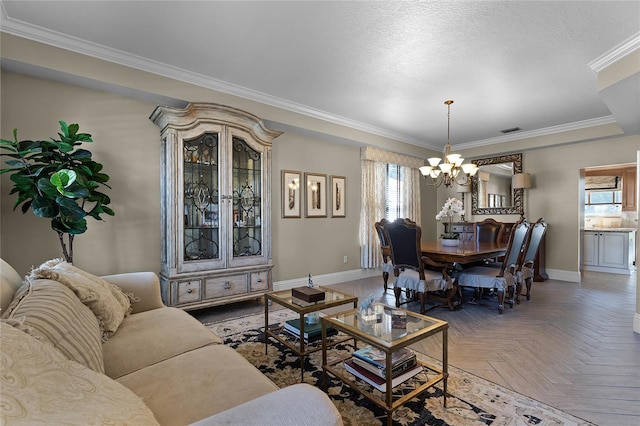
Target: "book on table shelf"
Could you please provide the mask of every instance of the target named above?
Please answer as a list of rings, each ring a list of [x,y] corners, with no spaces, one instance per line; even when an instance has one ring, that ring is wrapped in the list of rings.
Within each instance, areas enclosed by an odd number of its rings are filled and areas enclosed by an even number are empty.
[[[378,366],[363,360],[357,357],[352,357],[353,362],[359,366],[362,367],[383,378],[386,378],[386,368]],[[415,355],[398,364],[392,368],[392,378],[414,367],[417,363],[417,359]]]
[[[355,363],[353,358],[344,361],[345,370],[360,379],[366,382],[381,392],[386,392],[386,381],[385,379],[362,367]],[[416,363],[413,367],[392,378],[392,388],[401,384],[423,371],[422,365]]]
[[[352,355],[379,368],[386,369],[386,353],[381,350],[368,345],[354,352]],[[392,353],[392,370],[401,364],[412,358],[415,358],[415,352],[408,348],[402,348]]]
[[[304,338],[305,342],[313,341],[321,339],[322,335],[322,326],[319,322],[315,324],[304,324]],[[289,320],[284,323],[284,330],[295,337],[300,339],[300,319],[298,318],[296,319]],[[338,333],[337,329],[329,326],[326,331],[328,336],[336,335]]]

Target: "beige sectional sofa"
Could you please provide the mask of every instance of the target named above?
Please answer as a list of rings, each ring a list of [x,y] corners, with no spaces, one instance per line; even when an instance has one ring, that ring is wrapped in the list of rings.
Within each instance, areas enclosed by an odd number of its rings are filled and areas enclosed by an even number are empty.
[[[222,344],[221,339],[184,311],[164,306],[161,300],[158,278],[154,273],[132,273],[98,277],[72,270],[80,280],[95,282],[113,303],[106,317],[96,306],[93,292],[69,283],[53,269],[45,270],[45,277],[32,274],[23,280],[10,265],[0,259],[1,344],[2,364],[0,391],[3,407],[0,416],[0,424],[141,424],[182,425],[196,423],[203,425],[342,425],[342,420],[331,400],[317,388],[304,383],[280,389],[232,349]],[[122,293],[128,296],[129,302],[121,298]],[[115,332],[113,326],[121,316]]]

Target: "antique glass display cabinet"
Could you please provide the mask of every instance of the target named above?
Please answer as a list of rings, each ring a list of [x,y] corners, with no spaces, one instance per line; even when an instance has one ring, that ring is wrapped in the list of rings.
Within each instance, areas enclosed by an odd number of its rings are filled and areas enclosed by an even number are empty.
[[[259,297],[272,289],[271,234],[271,142],[282,133],[267,129],[261,119],[251,114],[231,107],[206,103],[193,103],[184,108],[157,107],[150,118],[161,130],[162,157],[161,172],[161,203],[162,269],[160,273],[162,297],[166,305],[190,310]]]

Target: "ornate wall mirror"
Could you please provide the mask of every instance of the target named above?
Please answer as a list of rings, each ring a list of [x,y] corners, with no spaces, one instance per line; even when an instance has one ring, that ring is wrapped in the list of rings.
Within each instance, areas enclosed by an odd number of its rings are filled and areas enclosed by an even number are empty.
[[[470,161],[479,167],[478,173],[472,179],[472,214],[477,215],[512,214],[520,214],[523,201],[523,189],[512,189],[512,176],[516,173],[522,173],[522,154],[518,153],[474,160]]]

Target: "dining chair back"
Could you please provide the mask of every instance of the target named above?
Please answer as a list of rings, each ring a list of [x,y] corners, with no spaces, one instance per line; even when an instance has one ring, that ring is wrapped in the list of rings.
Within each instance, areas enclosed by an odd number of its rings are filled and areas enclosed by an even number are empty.
[[[521,259],[521,253],[525,244],[530,226],[526,219],[521,219],[513,228],[510,236],[501,270],[502,275],[505,271],[509,271],[514,275],[519,266],[519,262]]]
[[[516,288],[516,304],[520,303],[519,297],[521,292],[522,282],[524,282],[526,286],[526,297],[529,301],[531,297],[531,289],[534,273],[534,265],[540,246],[541,241],[546,233],[548,226],[543,218],[539,218],[530,228],[528,234],[525,244],[521,253],[518,270],[519,274],[518,281]]]
[[[479,242],[497,242],[501,241],[505,227],[504,223],[495,220],[491,218],[487,218],[480,222],[475,222],[473,227],[474,237],[474,241]],[[492,258],[488,259],[485,259],[484,264],[501,260],[498,258]]]
[[[441,302],[453,310],[452,299],[456,293],[453,283],[447,272],[447,265],[440,263],[434,262],[427,258],[423,258],[420,245],[421,239],[421,227],[409,219],[398,219],[392,222],[388,222],[383,228],[386,239],[389,245],[394,272],[394,290],[396,307],[414,300],[419,300],[421,313],[425,313],[425,303],[429,299]],[[425,260],[429,265],[439,268],[439,273],[425,268]],[[402,290],[405,290],[406,300],[401,302]]]
[[[379,240],[381,251],[382,258],[383,262],[382,268],[383,272],[384,291],[386,292],[388,288],[388,281],[389,275],[393,270],[393,266],[391,262],[391,253],[390,249],[389,244],[386,239],[384,228],[389,221],[384,218],[374,224]]]
[[[507,301],[512,309],[513,305],[516,282],[516,272],[518,269],[518,263],[528,233],[529,225],[525,219],[521,219],[513,228],[507,246],[504,258],[499,269],[487,266],[477,266],[466,269],[459,272],[457,277],[458,285],[462,287],[471,287],[477,289],[490,289],[497,292],[499,313],[503,313],[504,309],[504,302],[505,288],[508,293],[508,297]]]
[[[498,242],[502,236],[505,227],[504,223],[495,220],[491,218],[487,218],[482,221],[474,223],[474,240],[477,242]]]

